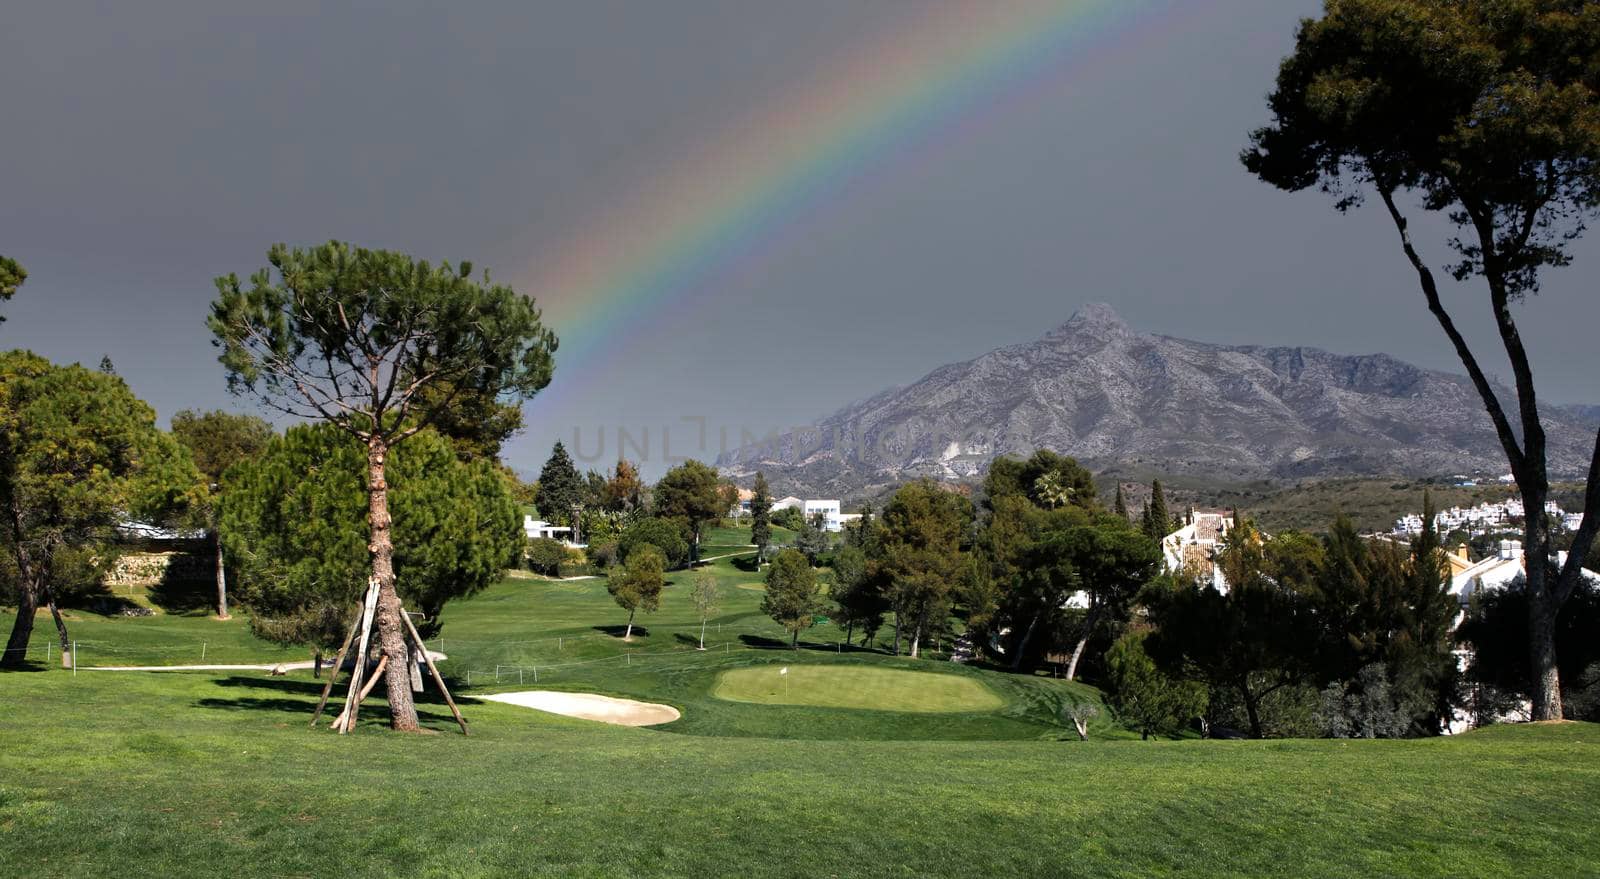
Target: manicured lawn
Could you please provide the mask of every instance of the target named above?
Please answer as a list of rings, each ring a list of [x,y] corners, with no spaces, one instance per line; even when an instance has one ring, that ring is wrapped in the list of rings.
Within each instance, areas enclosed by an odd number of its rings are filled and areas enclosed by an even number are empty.
[[[804,705],[822,707],[932,713],[959,712],[985,712],[1001,708],[1004,702],[998,695],[973,677],[855,665],[818,665],[800,664],[781,666],[786,672],[775,674],[770,666],[733,669],[719,673],[711,694],[720,699],[769,705]]]
[[[248,675],[71,675],[55,671],[0,676],[6,710],[0,723],[0,876],[671,876],[675,877],[910,876],[1593,876],[1600,849],[1593,825],[1600,794],[1600,727],[1577,724],[1494,729],[1454,739],[1332,742],[818,741],[700,736],[610,727],[502,705],[467,705],[473,736],[454,735],[441,705],[422,706],[432,736],[402,736],[381,729],[375,703],[354,737],[305,729],[315,682]]]
[[[1099,698],[1083,685],[845,647],[831,623],[806,631],[798,652],[759,610],[760,592],[736,587],[760,580],[745,557],[710,564],[723,595],[699,652],[700,621],[685,598],[690,574],[674,573],[661,607],[628,644],[618,636],[625,617],[598,580],[556,582],[512,578],[447,609],[441,645],[473,734],[462,738],[433,692],[421,700],[424,737],[387,732],[381,697],[369,700],[353,737],[306,727],[320,684],[307,673],[129,673],[47,670],[0,675],[0,876],[684,876],[1455,876],[1594,875],[1599,858],[1600,726],[1577,724],[1493,728],[1453,739],[1405,741],[1140,741],[1102,713],[1084,743],[1060,720],[1062,705]],[[82,659],[197,661],[199,644],[257,662],[305,655],[252,640],[244,624],[179,613],[133,620],[74,611],[73,634],[100,646]],[[534,687],[594,692],[673,704],[684,717],[656,729],[622,729],[474,699],[474,694]],[[791,668],[789,704],[770,704],[783,666]]]

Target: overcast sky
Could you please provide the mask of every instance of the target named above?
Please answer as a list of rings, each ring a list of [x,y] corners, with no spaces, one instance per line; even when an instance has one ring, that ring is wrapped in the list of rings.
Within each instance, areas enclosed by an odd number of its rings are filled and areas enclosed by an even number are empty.
[[[203,323],[216,275],[260,268],[268,245],[341,239],[437,259],[469,259],[542,301],[557,333],[584,308],[534,284],[538,268],[663,170],[718,145],[707,141],[795,94],[793,86],[940,13],[930,2],[693,0],[562,3],[359,4],[332,10],[306,5],[8,3],[0,40],[0,252],[22,260],[31,279],[7,308],[0,346],[30,348],[57,361],[96,364],[103,354],[163,418],[184,407],[254,410],[229,394]],[[1215,342],[1308,345],[1349,353],[1387,352],[1426,366],[1461,371],[1429,316],[1385,219],[1370,209],[1339,217],[1320,194],[1283,195],[1246,176],[1235,159],[1249,129],[1266,121],[1262,98],[1310,0],[1175,0],[1155,3],[1073,72],[966,109],[977,120],[958,137],[912,145],[915,163],[889,155],[840,185],[850,196],[820,199],[803,228],[772,245],[758,266],[697,291],[692,314],[642,314],[659,332],[631,336],[597,360],[558,361],[555,383],[600,378],[527,405],[528,429],[506,449],[511,465],[533,474],[557,437],[614,459],[617,428],[651,434],[646,471],[658,474],[665,453],[714,456],[718,436],[805,423],[890,385],[909,383],[936,366],[1041,335],[1086,302],[1108,301],[1137,329]],[[1575,267],[1553,275],[1523,317],[1547,399],[1597,403],[1594,280],[1600,252],[1592,234]],[[1475,288],[1455,291],[1462,318],[1488,346],[1485,297]],[[706,419],[708,448],[698,451],[697,422]]]

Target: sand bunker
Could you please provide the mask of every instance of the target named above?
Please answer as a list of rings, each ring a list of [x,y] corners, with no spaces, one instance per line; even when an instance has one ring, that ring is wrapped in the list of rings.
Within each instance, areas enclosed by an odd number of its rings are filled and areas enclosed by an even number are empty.
[[[648,726],[671,722],[681,718],[680,712],[671,706],[610,697],[594,694],[539,690],[503,693],[480,696],[476,698],[521,706],[551,713],[625,726]]]

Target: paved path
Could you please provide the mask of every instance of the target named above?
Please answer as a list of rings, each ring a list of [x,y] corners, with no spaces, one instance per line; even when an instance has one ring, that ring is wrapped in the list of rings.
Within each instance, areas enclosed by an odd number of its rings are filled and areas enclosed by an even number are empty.
[[[751,554],[750,550],[743,552],[738,552],[703,558],[698,560],[695,564],[702,564],[713,561],[727,558]],[[751,545],[753,549],[755,545]]]
[[[134,666],[85,666],[80,670],[87,671],[103,670],[108,671],[271,671],[280,667],[286,671],[311,669],[315,662],[311,660],[264,664],[213,664]],[[436,651],[428,651],[428,655],[435,663],[448,659],[447,655]],[[324,661],[324,667],[331,667],[332,659]]]

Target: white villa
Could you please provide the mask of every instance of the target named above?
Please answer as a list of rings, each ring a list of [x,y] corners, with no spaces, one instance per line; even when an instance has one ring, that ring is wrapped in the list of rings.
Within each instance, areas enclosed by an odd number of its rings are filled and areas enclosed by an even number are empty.
[[[523,529],[528,539],[536,539],[540,538],[558,540],[570,547],[581,548],[585,545],[571,541],[571,528],[564,526],[558,526],[541,519],[536,519],[530,515],[523,515]]]
[[[823,530],[835,533],[841,532],[846,523],[860,519],[860,514],[842,514],[841,509],[841,502],[836,499],[827,500],[819,499],[806,500],[793,496],[788,496],[773,502],[770,509],[774,511],[790,508],[800,510],[808,521],[819,515],[823,517]],[[741,489],[739,506],[736,515],[745,516],[750,515],[750,505],[753,494],[747,490]]]
[[[1473,595],[1484,589],[1506,588],[1519,589],[1526,578],[1526,558],[1521,540],[1502,540],[1496,554],[1473,564],[1452,577],[1450,592],[1460,603],[1463,614],[1456,619],[1459,624]],[[1582,576],[1591,583],[1600,585],[1600,575],[1585,568]],[[1562,551],[1555,554],[1555,560],[1558,567],[1566,564],[1568,552]]]
[[[1201,579],[1209,579],[1211,585],[1221,592],[1227,592],[1228,584],[1219,567],[1214,563],[1213,558],[1223,539],[1234,525],[1233,511],[1196,511],[1191,516],[1188,524],[1166,536],[1161,542],[1166,570],[1175,572],[1187,570],[1195,571]]]

